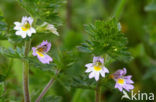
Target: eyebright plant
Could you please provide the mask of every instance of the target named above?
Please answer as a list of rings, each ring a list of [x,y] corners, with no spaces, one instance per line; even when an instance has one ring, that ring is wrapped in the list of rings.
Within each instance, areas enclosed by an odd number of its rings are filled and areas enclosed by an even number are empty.
[[[40,102],[42,98],[46,93],[50,87],[54,82],[57,77],[59,79],[55,81],[65,81],[70,78],[67,85],[63,83],[63,86],[67,87],[71,87],[73,86],[81,88],[87,88],[95,90],[96,94],[96,102],[99,102],[100,93],[100,89],[103,84],[108,85],[109,76],[112,71],[110,67],[112,62],[119,60],[123,61],[124,60],[128,62],[131,58],[130,54],[126,46],[127,42],[127,39],[121,31],[121,28],[117,19],[116,18],[112,18],[101,21],[99,20],[92,24],[86,26],[86,30],[89,35],[89,39],[85,39],[87,40],[77,48],[75,52],[73,50],[68,53],[60,48],[53,48],[60,50],[55,50],[55,55],[51,47],[51,43],[53,42],[49,36],[53,34],[59,35],[54,25],[57,24],[52,22],[58,17],[56,12],[58,7],[57,5],[62,1],[58,0],[54,0],[48,1],[53,5],[49,5],[46,0],[38,0],[38,2],[35,0],[18,0],[21,6],[26,9],[26,10],[31,17],[23,16],[21,22],[14,22],[15,27],[9,30],[12,35],[15,38],[19,35],[22,47],[16,47],[16,44],[14,49],[0,48],[0,53],[8,57],[21,59],[23,63],[23,82],[24,102],[30,102],[31,100],[29,93],[29,68],[32,64],[36,67],[41,67],[42,69],[49,68],[52,73],[54,74],[48,83],[37,98],[35,102]],[[82,66],[88,67],[86,68],[84,73],[82,70],[82,76],[76,75],[67,76],[69,75],[65,73],[70,71],[68,68],[73,68],[71,67],[79,65],[71,59],[79,57],[73,54],[77,53],[81,53],[79,51],[90,54],[89,55],[94,58],[92,62]],[[126,72],[125,68],[122,70],[118,70],[113,74],[111,74],[112,78],[116,81],[115,87],[121,91],[125,90],[130,91],[135,87],[131,84],[135,83],[131,80],[131,76],[125,76]],[[14,40],[14,42],[19,41],[16,39],[13,39],[9,36],[3,36],[2,39]],[[36,38],[37,42],[35,44],[32,40]],[[45,31],[49,31],[51,33],[46,35]],[[31,47],[31,44],[33,44],[37,47]],[[29,53],[31,48],[33,53],[29,54]],[[13,29],[16,30],[13,34],[12,32]],[[42,38],[43,35],[47,37]],[[35,55],[38,59],[36,61]],[[38,43],[42,43],[39,46]],[[96,80],[92,80],[93,77]],[[5,28],[3,31],[7,30]],[[85,73],[89,73],[89,79],[88,74]],[[24,38],[21,40],[21,37]],[[59,77],[56,76],[59,74]],[[76,69],[79,70],[79,68]],[[88,61],[89,63],[89,58]]]
[[[109,71],[109,66],[113,61],[122,60],[124,59],[128,61],[131,57],[129,52],[128,51],[126,46],[127,42],[127,40],[123,33],[121,31],[121,26],[119,22],[114,18],[112,18],[105,21],[96,21],[95,24],[91,24],[86,27],[87,31],[89,34],[90,39],[89,39],[84,43],[80,46],[78,47],[80,51],[94,55],[95,55],[93,58],[93,63],[86,64],[85,67],[87,67],[87,70],[84,72],[90,73],[89,75],[89,79],[93,78],[94,77],[96,81],[96,91],[97,95],[99,95],[100,92],[99,91],[103,84],[107,84],[108,82],[106,81],[103,83],[103,80],[109,80],[109,77],[105,77],[105,73],[108,73],[106,74],[113,73]],[[132,76],[126,76],[124,75],[128,72],[127,71],[125,68],[122,70],[117,70],[114,74],[110,74],[110,75],[116,83],[114,88],[118,88],[121,93],[124,89],[127,91],[134,89],[134,86],[132,84],[134,83],[131,79]],[[96,100],[100,100],[98,98],[99,96],[96,96]],[[100,79],[100,74],[103,77],[101,78]],[[105,60],[105,67],[104,64],[104,58]],[[99,57],[94,57],[97,56]]]

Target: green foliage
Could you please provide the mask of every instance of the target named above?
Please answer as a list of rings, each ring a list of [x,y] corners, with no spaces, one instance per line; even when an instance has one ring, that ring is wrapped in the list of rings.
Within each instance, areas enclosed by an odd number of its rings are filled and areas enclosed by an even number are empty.
[[[4,94],[4,90],[5,92],[4,87],[4,82],[1,82],[0,83],[0,100]],[[0,81],[1,81],[1,74],[0,76]],[[1,102],[1,100],[0,101]]]
[[[7,39],[6,34],[7,26],[5,22],[4,23],[4,19],[1,15],[0,17],[0,40],[6,40]]]
[[[42,102],[61,102],[61,97],[57,96],[46,96],[48,97],[44,97],[41,101]]]
[[[90,79],[88,79],[88,75],[86,74],[87,75],[76,76],[72,78],[72,83],[70,83],[71,87],[79,88],[88,89],[95,89],[96,85],[96,83],[93,78],[92,80]]]
[[[31,16],[45,22],[53,23],[58,20],[58,8],[60,8],[60,5],[64,2],[61,0],[18,0],[20,4],[21,4],[23,8],[25,8],[28,13],[30,13]]]
[[[24,56],[24,48],[22,48],[16,47],[16,50],[12,49],[13,48],[8,48],[8,49],[0,47],[0,54],[3,54],[1,55],[13,58],[23,58]]]
[[[5,76],[0,74],[0,83],[4,81],[5,80]]]
[[[18,2],[14,0],[0,0],[0,8],[4,12],[0,12],[0,40],[5,40],[0,42],[0,102],[19,102],[23,101],[22,78],[22,59],[29,60],[30,67],[29,76],[29,88],[32,101],[34,102],[36,98],[52,76],[56,79],[52,87],[48,91],[41,101],[42,102],[94,102],[95,98],[95,94],[94,90],[97,82],[93,79],[88,78],[89,73],[85,73],[85,64],[91,62],[93,56],[101,56],[105,58],[105,65],[109,70],[110,74],[116,70],[125,67],[127,68],[127,74],[132,75],[132,79],[134,82],[135,90],[139,89],[142,92],[151,92],[155,94],[154,90],[156,85],[156,37],[156,23],[155,19],[156,17],[155,13],[156,9],[156,0],[116,0],[118,1],[110,0],[71,0],[66,0],[66,6],[61,6],[64,2],[64,0],[17,0]],[[31,46],[36,46],[44,40],[48,40],[52,43],[52,47],[48,54],[54,61],[49,64],[42,64],[37,57],[32,55],[31,47],[28,57],[24,58],[24,41],[32,39]],[[101,87],[102,102],[104,101],[108,102],[121,101],[121,92],[114,88],[115,81],[109,78],[109,74],[106,74],[105,78],[100,77],[100,80],[99,84]],[[30,16],[34,19],[33,26],[37,32],[30,37],[23,39],[19,36],[15,35],[15,30],[13,30],[14,25],[13,22],[20,21],[22,16]],[[43,21],[58,26],[60,26],[58,30],[60,34],[58,37],[42,28]],[[129,49],[134,58],[130,63],[124,63],[123,60],[128,62],[131,58],[126,45]],[[83,25],[88,24],[85,29],[88,33],[88,35],[84,33]],[[60,73],[55,77],[56,69],[60,69]],[[62,27],[58,22],[61,17],[63,21]],[[75,47],[82,43],[78,51]],[[117,28],[120,20],[121,29]],[[8,43],[12,44],[13,48],[9,48]],[[71,22],[71,27],[65,25]],[[105,19],[113,15],[114,18]],[[97,21],[93,24],[89,24],[94,21]],[[119,17],[119,21],[114,19]],[[87,39],[85,43],[83,39]],[[61,49],[58,52],[57,48]],[[24,8],[23,10],[20,6]],[[115,63],[111,62],[115,61]]]
[[[94,102],[95,101],[94,98],[92,99],[88,97],[94,97],[94,91],[92,90],[81,89],[77,89],[75,93],[74,94],[72,101],[73,102]]]
[[[89,33],[90,39],[83,44],[78,48],[82,51],[84,51],[95,54],[97,56],[106,54],[113,58],[114,59],[120,60],[124,59],[129,60],[130,56],[130,54],[127,50],[126,43],[127,45],[127,39],[124,35],[120,30],[118,27],[118,21],[114,18],[109,19],[104,21],[97,21],[93,24],[91,24],[87,26],[86,27],[87,32]]]
[[[65,70],[64,69],[70,68],[73,64],[75,59],[74,57],[74,53],[70,51],[64,50],[66,51],[62,50],[61,53],[59,50],[58,52],[55,59],[54,58],[54,63],[56,63],[57,67],[57,68]]]
[[[40,62],[39,62],[37,58],[29,57],[28,59],[30,63],[30,66],[33,68],[38,68],[42,70],[43,71],[50,71],[55,73],[56,71],[56,64],[52,63],[48,64],[43,64]]]

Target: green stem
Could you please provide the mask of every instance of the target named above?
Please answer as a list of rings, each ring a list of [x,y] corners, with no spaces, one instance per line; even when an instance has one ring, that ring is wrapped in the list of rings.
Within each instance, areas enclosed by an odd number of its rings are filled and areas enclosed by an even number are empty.
[[[95,98],[96,96],[95,102],[101,102],[101,89],[99,83],[99,81],[98,81],[96,86],[95,93]]]
[[[25,102],[30,102],[29,89],[29,61],[25,59],[23,61],[23,82],[24,94],[24,98]],[[27,57],[28,55],[31,43],[31,39],[30,41],[26,41],[25,44],[25,49],[24,56]]]
[[[128,0],[118,0],[118,2],[114,10],[113,15],[114,17],[119,18],[121,14],[121,13],[123,10],[125,5]]]
[[[54,79],[56,78],[52,77],[48,83],[44,88],[37,99],[36,100],[35,102],[40,102],[40,101],[45,94],[46,94],[49,89],[53,84],[55,80]],[[58,69],[56,72],[56,75],[58,75],[59,71]]]

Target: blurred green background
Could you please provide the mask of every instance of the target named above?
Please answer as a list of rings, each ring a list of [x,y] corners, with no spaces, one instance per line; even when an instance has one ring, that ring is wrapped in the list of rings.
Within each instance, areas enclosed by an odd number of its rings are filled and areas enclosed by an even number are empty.
[[[83,66],[87,63],[91,62],[92,57],[88,54],[77,52],[76,47],[85,41],[88,37],[88,36],[84,29],[85,24],[89,24],[94,22],[96,20],[104,20],[109,17],[115,16],[118,17],[121,24],[121,29],[122,31],[128,39],[128,48],[134,58],[128,63],[117,61],[108,66],[111,71],[113,71],[126,67],[128,71],[128,75],[133,75],[132,80],[134,80],[135,91],[140,90],[141,92],[154,93],[156,96],[156,1],[152,0],[67,0],[65,4],[60,8],[59,13],[62,23],[58,28],[60,35],[53,40],[52,49],[59,47],[66,50],[73,51],[74,54],[76,54],[77,59],[75,63],[72,67],[65,70],[65,74],[68,74],[68,76],[62,74],[58,80],[54,84],[43,99],[42,102],[52,102],[50,98],[55,98],[55,102],[94,102],[94,90],[83,88],[71,87],[70,83],[72,82],[71,78],[77,75],[86,74],[84,73],[85,67]],[[5,75],[6,77],[5,82],[1,82],[0,87],[0,102],[23,102],[22,77],[22,64],[21,60],[8,58],[0,54],[0,75]],[[22,16],[28,15],[26,11],[20,6],[16,0],[0,0],[0,15],[3,15],[9,27],[13,27],[14,26],[13,22],[20,20]],[[43,71],[37,68],[30,68],[30,89],[32,101],[33,102],[47,82],[50,80],[52,73],[49,71]],[[122,93],[116,89],[112,88],[106,88],[108,87],[102,89],[102,102],[120,102],[121,100]],[[0,45],[7,48],[10,47],[15,47],[7,40],[1,40]],[[31,46],[35,45],[35,41],[33,41]],[[35,39],[36,41],[39,39]]]

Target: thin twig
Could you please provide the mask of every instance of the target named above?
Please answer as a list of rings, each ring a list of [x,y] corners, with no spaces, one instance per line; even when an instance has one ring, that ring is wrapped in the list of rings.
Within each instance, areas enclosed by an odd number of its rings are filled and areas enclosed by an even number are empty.
[[[25,102],[30,102],[29,89],[29,61],[27,60],[23,60],[23,82],[24,94],[24,98]],[[25,44],[25,49],[24,56],[27,57],[28,55],[31,43],[31,39],[30,41],[26,41]]]
[[[40,102],[41,99],[46,93],[53,84],[55,80],[54,79],[56,78],[52,77],[51,79],[42,91],[39,96],[36,100],[35,102]],[[56,76],[59,72],[59,71],[58,69],[56,72]]]

